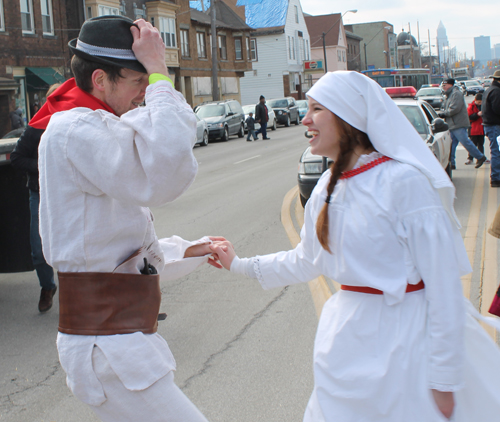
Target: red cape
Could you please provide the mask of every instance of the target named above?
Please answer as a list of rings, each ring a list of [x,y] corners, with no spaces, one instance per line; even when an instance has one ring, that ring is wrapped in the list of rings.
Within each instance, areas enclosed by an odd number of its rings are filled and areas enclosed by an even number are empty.
[[[84,107],[93,110],[103,109],[111,113],[116,114],[108,105],[87,92],[82,90],[76,86],[75,78],[71,78],[65,82],[59,87],[48,97],[46,102],[30,121],[29,126],[39,129],[46,129],[52,115],[57,112],[69,110],[78,107]]]

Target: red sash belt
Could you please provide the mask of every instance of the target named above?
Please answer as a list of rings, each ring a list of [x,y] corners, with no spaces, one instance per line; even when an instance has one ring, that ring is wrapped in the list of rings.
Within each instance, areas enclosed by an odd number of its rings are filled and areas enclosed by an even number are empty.
[[[383,294],[383,291],[374,288],[366,287],[353,286],[345,285],[341,285],[341,290],[353,291],[355,292],[371,294],[377,294],[379,295]],[[421,280],[418,284],[414,285],[412,284],[408,284],[406,289],[406,293],[413,292],[421,290],[425,288],[425,283]]]

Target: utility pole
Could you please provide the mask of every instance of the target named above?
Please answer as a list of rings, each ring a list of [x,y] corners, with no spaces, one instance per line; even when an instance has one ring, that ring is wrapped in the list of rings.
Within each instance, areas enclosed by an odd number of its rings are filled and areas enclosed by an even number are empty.
[[[327,68],[326,49],[326,45],[325,38],[326,34],[324,31],[322,34],[323,44],[324,62],[325,69],[325,73],[329,72],[328,71]]]
[[[368,70],[367,59],[367,53],[366,49],[367,45],[368,44],[364,43],[364,48],[365,64],[365,70]]]
[[[211,51],[212,63],[212,91],[213,101],[219,101],[218,76],[218,65],[217,44],[216,21],[216,11],[215,4],[216,0],[211,0],[211,37],[212,53]]]

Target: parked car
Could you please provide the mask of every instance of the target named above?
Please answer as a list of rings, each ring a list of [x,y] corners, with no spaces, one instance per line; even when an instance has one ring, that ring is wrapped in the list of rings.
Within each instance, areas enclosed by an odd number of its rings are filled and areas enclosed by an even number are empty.
[[[386,88],[386,92],[392,97],[395,102],[411,123],[436,157],[451,179],[452,173],[450,158],[452,140],[448,129],[448,125],[439,117],[433,107],[424,101],[415,99],[416,91],[414,87],[399,87],[397,88]],[[310,147],[308,147],[301,156],[299,163],[298,185],[300,194],[300,200],[303,206],[307,202],[314,187],[324,171],[329,167],[325,164],[324,157],[314,155],[310,153]]]
[[[19,128],[12,130],[3,136],[2,139],[8,139],[15,138],[19,138],[26,128],[24,127],[20,127],[22,128]]]
[[[472,80],[462,81],[463,87],[464,85],[466,92],[467,97],[469,94],[474,95],[478,93],[483,93],[485,89],[484,88],[478,81],[474,80]]]
[[[206,146],[208,145],[209,141],[208,129],[208,125],[206,121],[205,120],[200,118],[196,113],[195,116],[197,120],[197,126],[196,141],[195,145]]]
[[[277,122],[275,113],[273,109],[269,107],[268,108],[268,118],[269,116],[268,125],[268,129],[275,131],[277,127]],[[253,113],[253,117],[255,120],[255,109],[256,105],[252,105],[246,105],[242,106],[243,111],[245,115],[245,131],[246,133],[248,131],[246,121],[247,117],[248,119],[248,115],[251,111]],[[255,130],[261,129],[260,128],[260,123],[255,122]]]
[[[299,109],[299,115],[301,122],[305,115],[306,115],[308,110],[309,110],[308,104],[308,100],[297,100],[296,103]]]
[[[242,108],[240,104],[237,100],[224,100],[226,101],[211,102],[198,105],[195,109],[195,112],[199,118],[204,120],[207,122],[209,133],[209,139],[220,139],[223,141],[227,141],[231,135],[236,135],[240,138],[244,137],[244,126],[245,116]]]
[[[289,127],[292,121],[297,125],[300,125],[300,120],[299,109],[294,98],[292,97],[285,97],[287,98],[273,99],[266,101],[267,106],[273,108],[275,112],[278,124],[282,124]]]
[[[425,88],[422,88],[416,92],[416,98],[425,101],[430,104],[433,108],[438,109],[442,107],[445,99],[443,93],[439,87],[429,87]]]

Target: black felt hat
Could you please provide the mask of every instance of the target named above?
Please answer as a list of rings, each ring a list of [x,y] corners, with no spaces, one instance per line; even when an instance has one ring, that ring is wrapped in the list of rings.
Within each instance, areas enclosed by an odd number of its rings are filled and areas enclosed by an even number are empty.
[[[68,44],[72,53],[84,59],[99,63],[121,67],[144,73],[147,73],[146,69],[136,58],[132,50],[132,45],[134,41],[130,28],[136,26],[131,19],[121,16],[110,15],[92,18],[84,22],[80,31],[78,38],[71,40]]]

